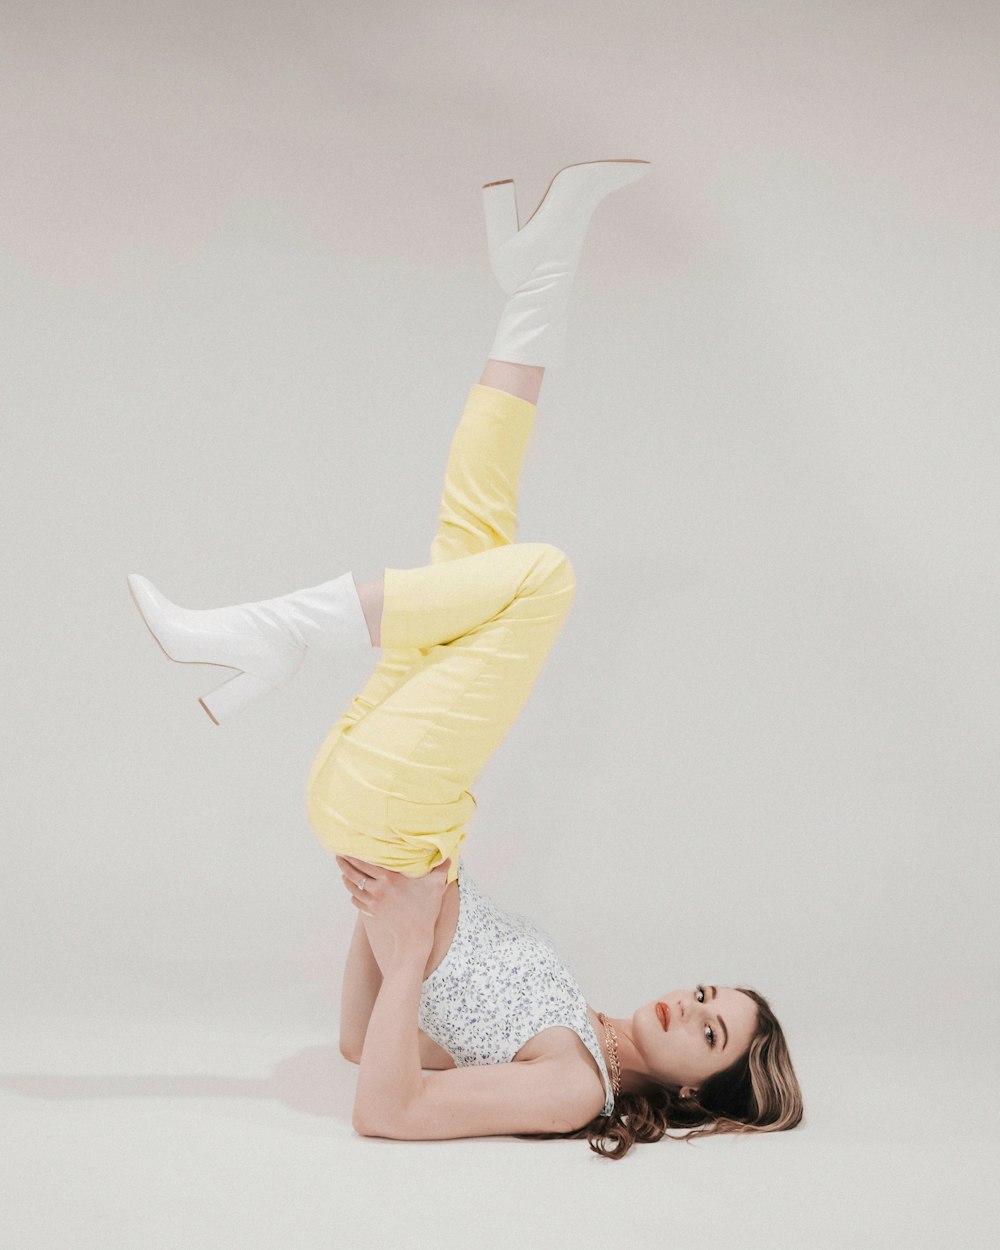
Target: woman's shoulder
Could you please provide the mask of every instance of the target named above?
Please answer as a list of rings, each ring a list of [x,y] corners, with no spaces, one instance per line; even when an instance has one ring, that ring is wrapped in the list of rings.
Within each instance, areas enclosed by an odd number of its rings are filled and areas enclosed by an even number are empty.
[[[584,1123],[587,1123],[603,1110],[606,1098],[604,1079],[593,1055],[578,1033],[569,1026],[557,1025],[543,1029],[520,1048],[514,1057],[513,1062],[543,1062],[557,1064],[561,1073],[576,1085],[582,1111],[593,1108]]]

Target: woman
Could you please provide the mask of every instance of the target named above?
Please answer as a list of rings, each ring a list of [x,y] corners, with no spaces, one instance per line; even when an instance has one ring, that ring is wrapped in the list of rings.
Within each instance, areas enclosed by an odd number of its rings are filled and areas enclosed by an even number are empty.
[[[765,1000],[752,990],[701,985],[664,994],[626,1018],[610,1019],[591,1007],[547,938],[522,918],[505,914],[481,894],[460,863],[459,851],[476,804],[470,787],[517,717],[570,610],[576,585],[567,555],[550,544],[516,542],[518,483],[545,367],[563,362],[570,292],[591,217],[603,198],[648,173],[648,161],[614,160],[575,164],[558,171],[530,220],[520,227],[512,180],[483,187],[491,268],[508,298],[485,369],[470,394],[451,445],[431,563],[358,584],[351,573],[277,599],[212,610],[178,608],[139,575],[128,577],[130,591],[151,632],[170,659],[233,668],[237,673],[200,702],[216,725],[296,672],[308,650],[383,649],[372,678],[332,728],[309,772],[306,809],[314,831],[335,856],[359,914],[344,980],[340,1049],[361,1065],[352,1123],[361,1134],[416,1139],[502,1134],[589,1137],[592,1149],[613,1159],[677,1126],[700,1133],[785,1129],[801,1120],[801,1097],[780,1027]]]

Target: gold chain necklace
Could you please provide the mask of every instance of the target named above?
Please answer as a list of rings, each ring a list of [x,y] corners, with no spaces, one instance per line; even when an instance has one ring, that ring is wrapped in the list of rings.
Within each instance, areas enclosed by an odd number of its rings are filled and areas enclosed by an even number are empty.
[[[613,1096],[617,1099],[620,1088],[620,1071],[618,1057],[617,1037],[616,1033],[603,1012],[597,1012],[598,1018],[602,1023],[605,1031],[606,1046],[611,1060],[611,1072]]]

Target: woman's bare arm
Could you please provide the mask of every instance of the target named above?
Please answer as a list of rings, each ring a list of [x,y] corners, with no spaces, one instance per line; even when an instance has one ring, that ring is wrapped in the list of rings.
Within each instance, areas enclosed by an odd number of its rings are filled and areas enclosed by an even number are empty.
[[[340,1048],[342,1056],[351,1062],[359,1064],[370,1017],[383,981],[380,967],[373,953],[362,917],[359,913],[346,963],[341,999]],[[418,1037],[422,1068],[440,1070],[456,1067],[448,1053],[418,1028]]]
[[[360,913],[357,918],[345,968],[341,998],[340,1023],[340,1053],[351,1062],[359,1062],[370,1017],[383,981],[382,973],[371,948]]]

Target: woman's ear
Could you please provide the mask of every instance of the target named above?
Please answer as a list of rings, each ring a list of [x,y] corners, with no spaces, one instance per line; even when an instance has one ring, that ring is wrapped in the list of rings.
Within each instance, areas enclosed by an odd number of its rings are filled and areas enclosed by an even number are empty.
[[[688,1098],[696,1096],[698,1092],[695,1088],[687,1086],[682,1086],[678,1093],[681,1098]]]

